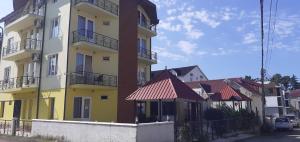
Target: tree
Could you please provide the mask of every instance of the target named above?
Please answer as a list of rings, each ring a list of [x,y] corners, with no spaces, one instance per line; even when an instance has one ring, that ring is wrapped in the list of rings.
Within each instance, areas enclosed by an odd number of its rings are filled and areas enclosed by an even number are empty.
[[[271,77],[271,82],[278,84],[282,83],[281,82],[282,77],[281,74],[276,74]]]
[[[271,82],[273,82],[277,84],[278,85],[282,85],[286,88],[285,89],[293,90],[294,89],[300,88],[300,83],[298,81],[296,76],[295,75],[289,76],[283,76],[280,74],[274,74],[271,79]]]

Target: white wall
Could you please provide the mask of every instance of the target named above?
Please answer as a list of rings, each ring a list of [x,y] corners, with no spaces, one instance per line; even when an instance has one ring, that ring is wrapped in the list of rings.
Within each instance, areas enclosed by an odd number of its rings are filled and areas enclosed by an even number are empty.
[[[200,81],[204,81],[208,80],[205,74],[197,67],[195,68],[189,72],[189,73],[184,76],[178,76],[179,79],[184,82]],[[193,74],[193,76],[190,75]]]
[[[36,136],[60,138],[60,139],[64,138],[64,140],[72,142],[133,142],[170,142],[174,141],[174,123],[172,122],[146,123],[148,124],[132,124],[110,123],[91,122],[73,121],[67,121],[45,120],[33,120],[32,125],[32,136]]]
[[[276,96],[267,96],[265,97],[266,101],[266,107],[278,107],[278,99],[277,101],[278,97]]]

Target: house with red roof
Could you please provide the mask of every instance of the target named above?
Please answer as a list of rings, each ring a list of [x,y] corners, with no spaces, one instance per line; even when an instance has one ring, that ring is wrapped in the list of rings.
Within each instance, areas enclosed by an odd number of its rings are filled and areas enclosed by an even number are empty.
[[[186,84],[201,96],[207,100],[206,109],[207,107],[211,107],[215,108],[224,105],[228,106],[236,110],[245,109],[250,109],[251,102],[251,98],[243,94],[238,90],[231,87],[229,83],[224,79],[223,79],[218,80],[201,81],[195,82],[186,82]]]
[[[289,105],[293,111],[296,117],[297,116],[299,119],[300,117],[300,89],[296,89],[298,90],[294,90],[288,93],[288,96],[287,96],[289,100]]]
[[[134,101],[136,105],[136,117],[139,122],[143,122],[164,121],[169,120],[177,122],[190,121],[195,121],[200,120],[201,116],[202,109],[201,104],[205,99],[195,92],[188,86],[167,70],[165,70],[155,77],[150,81],[143,86],[139,88],[125,99],[128,101]]]

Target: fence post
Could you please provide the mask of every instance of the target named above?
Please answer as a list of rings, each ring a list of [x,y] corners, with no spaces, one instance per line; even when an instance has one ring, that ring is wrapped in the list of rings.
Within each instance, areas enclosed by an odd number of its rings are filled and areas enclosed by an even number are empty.
[[[14,136],[16,135],[16,131],[18,118],[13,118],[12,120],[11,131],[12,129],[11,135]]]

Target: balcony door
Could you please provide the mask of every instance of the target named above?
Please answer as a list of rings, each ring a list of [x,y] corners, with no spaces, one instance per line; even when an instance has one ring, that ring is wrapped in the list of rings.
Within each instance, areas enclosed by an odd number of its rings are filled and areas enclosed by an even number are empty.
[[[74,119],[85,120],[87,121],[90,120],[91,108],[91,98],[89,97],[76,97],[74,98],[74,102],[73,117]]]
[[[94,21],[91,20],[86,18],[87,17],[79,16],[78,17],[78,26],[77,28],[81,41],[83,37],[85,39],[89,42],[94,42]]]
[[[146,57],[147,55],[147,49],[146,40],[142,38],[138,38],[138,52],[142,57]]]
[[[5,83],[8,88],[10,83],[11,67],[6,67],[4,70],[4,75],[3,80],[4,78],[4,85]]]
[[[12,37],[13,38],[9,38],[7,44],[6,54],[13,53],[14,51],[15,49],[16,51],[16,47],[14,42],[14,38]]]
[[[24,66],[24,70],[23,81],[24,85],[27,85],[34,84],[36,80],[35,78],[37,74],[37,71],[36,73],[38,66],[36,62],[32,62],[34,63],[25,63]]]

